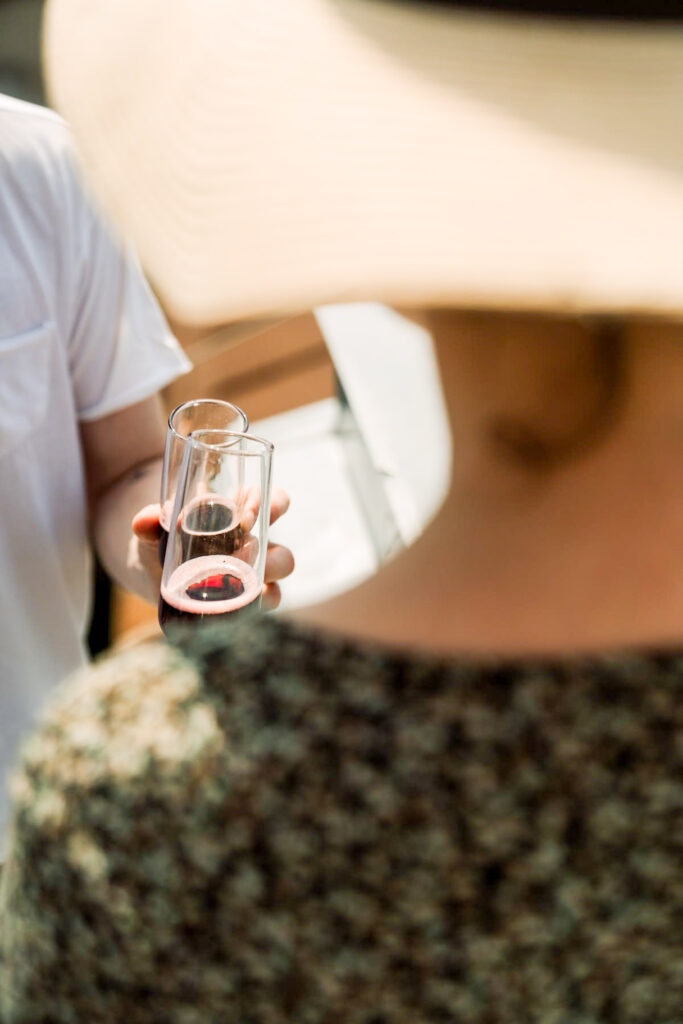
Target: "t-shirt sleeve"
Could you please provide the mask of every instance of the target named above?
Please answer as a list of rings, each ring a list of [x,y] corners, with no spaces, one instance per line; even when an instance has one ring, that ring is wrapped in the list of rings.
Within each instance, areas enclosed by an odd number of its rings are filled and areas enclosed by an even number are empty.
[[[73,186],[76,194],[72,204],[72,243],[74,247],[74,292],[71,304],[68,345],[70,370],[77,416],[82,420],[95,420],[146,398],[192,367],[173,335],[133,253],[126,250],[88,200],[74,175]]]

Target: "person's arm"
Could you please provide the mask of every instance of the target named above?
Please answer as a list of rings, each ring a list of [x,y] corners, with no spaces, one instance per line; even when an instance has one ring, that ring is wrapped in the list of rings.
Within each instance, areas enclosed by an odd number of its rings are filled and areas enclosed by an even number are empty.
[[[92,539],[101,562],[108,573],[118,584],[151,602],[157,601],[161,576],[156,545],[152,538],[140,539],[131,532],[131,522],[142,507],[158,502],[165,433],[164,419],[158,395],[96,420],[82,423],[81,432],[88,488]]]

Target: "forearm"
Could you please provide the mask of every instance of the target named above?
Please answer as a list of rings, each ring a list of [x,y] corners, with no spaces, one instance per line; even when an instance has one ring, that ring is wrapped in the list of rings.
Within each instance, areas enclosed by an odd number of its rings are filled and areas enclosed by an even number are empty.
[[[93,502],[91,513],[91,525],[93,542],[102,565],[116,583],[152,603],[157,601],[161,574],[155,546],[134,536],[131,531],[131,520],[142,507],[159,501],[162,458],[158,457],[136,466],[115,482]]]

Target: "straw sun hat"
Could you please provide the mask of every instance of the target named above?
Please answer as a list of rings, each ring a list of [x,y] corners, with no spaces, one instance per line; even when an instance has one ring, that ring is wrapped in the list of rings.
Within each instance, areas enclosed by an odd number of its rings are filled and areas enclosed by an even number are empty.
[[[327,302],[378,298],[388,303],[593,312],[683,313],[683,0],[554,0],[530,0],[431,4],[390,0],[49,0],[46,16],[45,57],[51,99],[72,124],[92,185],[123,232],[132,240],[171,311],[198,324],[296,310]]]

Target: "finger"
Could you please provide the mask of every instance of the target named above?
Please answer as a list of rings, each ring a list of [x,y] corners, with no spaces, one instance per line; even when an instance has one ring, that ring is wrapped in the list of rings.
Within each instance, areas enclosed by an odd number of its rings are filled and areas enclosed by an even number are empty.
[[[255,564],[259,551],[259,545],[258,538],[252,535],[245,537],[239,548],[238,557],[251,565]]]
[[[252,487],[247,492],[244,502],[244,507],[240,523],[245,533],[249,533],[253,528],[258,517],[260,506],[260,488]]]
[[[138,556],[139,564],[146,574],[150,583],[152,594],[158,597],[158,591],[161,583],[162,573],[162,568],[159,562],[157,546],[142,542],[136,537],[133,542],[138,544]]]
[[[278,607],[281,601],[281,590],[277,583],[264,584],[262,595],[261,610],[267,612],[272,611]]]
[[[272,490],[271,498],[270,519],[269,521],[271,525],[275,522],[288,510],[290,503],[289,495],[281,487],[277,487]]]
[[[161,532],[160,521],[161,506],[158,504],[150,504],[139,510],[133,518],[131,524],[132,531],[136,537],[143,541],[154,543],[158,541]]]
[[[241,524],[245,532],[249,532],[254,526],[258,517],[261,499],[261,493],[259,488],[251,487],[248,492],[245,501]],[[288,510],[290,503],[289,495],[281,488],[275,488],[271,496],[270,517],[268,522],[272,525]]]
[[[265,566],[265,582],[269,583],[286,578],[293,572],[295,565],[294,557],[290,549],[282,545],[276,544],[269,544]]]

